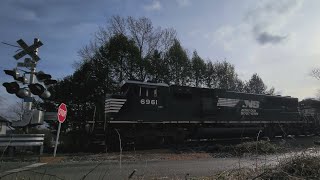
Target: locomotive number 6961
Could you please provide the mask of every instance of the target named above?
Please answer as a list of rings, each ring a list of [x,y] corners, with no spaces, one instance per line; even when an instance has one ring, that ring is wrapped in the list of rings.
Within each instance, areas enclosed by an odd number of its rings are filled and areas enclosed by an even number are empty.
[[[145,105],[145,104],[148,105],[157,105],[157,100],[145,99],[141,99],[140,102],[140,104]]]

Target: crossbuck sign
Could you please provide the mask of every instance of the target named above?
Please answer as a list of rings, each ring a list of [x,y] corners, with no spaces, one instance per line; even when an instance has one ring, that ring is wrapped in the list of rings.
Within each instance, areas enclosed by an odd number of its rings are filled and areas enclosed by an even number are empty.
[[[18,53],[15,55],[14,56],[15,59],[18,60],[24,56],[28,54],[33,60],[38,61],[40,60],[39,56],[37,55],[35,51],[37,51],[35,50],[44,44],[40,41],[36,41],[33,45],[29,46],[21,39],[17,41],[17,42],[23,50]]]

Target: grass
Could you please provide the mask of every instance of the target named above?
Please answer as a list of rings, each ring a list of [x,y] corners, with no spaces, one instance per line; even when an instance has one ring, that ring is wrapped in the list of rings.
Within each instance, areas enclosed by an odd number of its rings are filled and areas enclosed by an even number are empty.
[[[308,155],[299,155],[293,157],[281,160],[279,164],[274,167],[261,167],[257,169],[246,168],[242,168],[225,171],[221,172],[210,177],[200,177],[194,179],[231,180],[235,179],[240,180],[250,179],[263,180],[290,180],[313,179],[320,179],[320,157]]]
[[[285,179],[320,179],[320,157],[317,157],[309,155],[300,155],[292,158],[286,159],[280,162],[279,165],[272,169],[261,178],[265,179],[280,179],[278,178]]]
[[[270,154],[275,153],[281,151],[283,147],[280,146],[269,142],[270,141],[252,141],[250,142],[246,142],[239,144],[235,145],[221,146],[223,145],[218,146],[218,147],[216,151],[219,152],[226,152],[236,156],[241,156],[245,154],[260,154],[258,155]]]
[[[280,148],[280,147],[276,145],[271,143],[268,141],[254,141],[250,142],[247,142],[239,144],[234,146],[234,149],[235,153],[242,154],[246,153],[261,154],[269,154],[277,152]]]

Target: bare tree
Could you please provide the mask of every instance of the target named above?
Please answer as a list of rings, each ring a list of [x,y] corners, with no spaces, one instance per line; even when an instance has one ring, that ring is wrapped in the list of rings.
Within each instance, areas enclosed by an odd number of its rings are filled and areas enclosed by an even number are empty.
[[[73,68],[75,69],[79,69],[81,65],[91,60],[95,55],[99,48],[99,44],[98,43],[94,41],[90,41],[90,43],[78,51],[78,55],[82,58],[82,61],[75,61],[73,64]]]
[[[114,35],[118,34],[122,34],[133,40],[139,48],[141,57],[145,57],[151,54],[155,50],[164,51],[168,49],[173,43],[176,36],[176,31],[171,28],[167,28],[163,29],[159,27],[154,27],[150,19],[143,17],[137,19],[130,16],[125,18],[118,16],[114,16],[109,20],[106,28],[100,28],[96,34],[96,38],[97,42],[103,44]]]
[[[4,99],[1,95],[0,98],[0,105],[2,105],[5,99],[5,97]]]
[[[311,76],[312,76],[317,79],[320,80],[320,68],[314,68],[311,72]]]
[[[128,31],[126,26],[126,22],[125,18],[118,16],[114,16],[109,19],[108,24],[106,29],[102,28],[100,28],[98,33],[98,37],[103,38],[100,40],[106,40],[112,36],[112,35],[117,34],[122,34],[126,35]]]
[[[23,101],[20,101],[8,106],[7,111],[8,115],[6,116],[10,116],[12,119],[17,120],[21,120],[22,118],[22,117],[24,110]]]
[[[320,100],[320,90],[317,90],[316,95],[315,96],[317,100]]]
[[[3,116],[4,116],[3,113],[5,109],[2,107],[4,107],[3,103],[5,99],[1,96],[0,97],[0,115]]]
[[[111,38],[117,35],[122,35],[126,36],[129,40],[133,40],[135,44],[139,50],[139,58],[140,64],[139,71],[139,79],[144,80],[146,77],[146,71],[143,65],[146,58],[150,57],[155,50],[162,52],[166,52],[173,44],[174,40],[176,37],[176,32],[174,29],[168,28],[163,29],[159,27],[154,27],[150,19],[146,18],[147,17],[135,18],[130,16],[125,18],[118,16],[113,16],[107,21],[107,25],[104,27],[100,27],[98,31],[95,35],[95,39],[88,45],[84,47],[80,50],[78,54],[82,58],[83,62],[87,61],[88,59],[92,59],[94,55],[98,50],[102,46],[108,43]],[[79,67],[80,63],[74,63],[74,67]]]

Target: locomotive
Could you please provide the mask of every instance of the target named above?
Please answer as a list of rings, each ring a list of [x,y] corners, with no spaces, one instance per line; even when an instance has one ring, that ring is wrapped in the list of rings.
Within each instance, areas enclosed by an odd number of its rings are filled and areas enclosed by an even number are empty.
[[[157,142],[168,143],[178,143],[187,139],[191,139],[229,137],[243,137],[255,135],[266,136],[271,138],[278,135],[301,134],[307,134],[315,131],[319,124],[318,113],[312,103],[299,103],[297,98],[286,96],[268,95],[244,93],[229,91],[222,89],[214,89],[173,85],[169,85],[164,83],[144,82],[131,80],[127,80],[122,84],[120,93],[107,96],[105,102],[105,121],[95,125],[95,129],[91,132],[99,132],[106,146],[111,146],[118,143],[120,139],[125,142],[133,142],[137,144],[144,143],[153,143]]]

